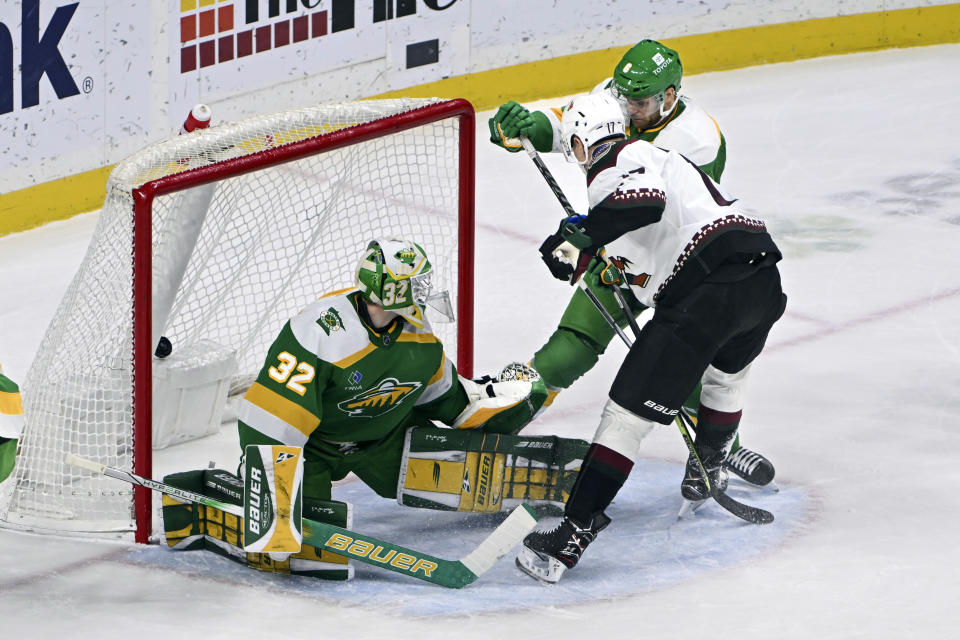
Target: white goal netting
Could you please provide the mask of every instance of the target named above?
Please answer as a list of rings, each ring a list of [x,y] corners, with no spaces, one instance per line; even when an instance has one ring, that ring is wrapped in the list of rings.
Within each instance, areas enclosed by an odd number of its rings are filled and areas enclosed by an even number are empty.
[[[134,378],[150,369],[134,359],[134,331],[145,326],[153,348],[161,335],[169,339],[175,352],[205,341],[233,349],[240,368],[232,387],[239,390],[256,376],[271,342],[287,319],[324,293],[351,286],[359,254],[370,239],[396,234],[417,240],[426,250],[455,306],[469,284],[457,273],[466,216],[461,196],[462,162],[459,116],[436,117],[437,109],[451,102],[406,99],[369,101],[296,110],[213,127],[150,146],[116,166],[107,184],[107,197],[88,251],[49,327],[23,385],[26,424],[15,471],[0,492],[0,520],[13,527],[64,532],[127,532],[137,526],[130,485],[64,465],[66,452],[125,470],[143,469],[134,460],[144,449],[137,445]],[[148,186],[187,176],[214,181],[203,184],[186,181],[175,190],[152,199],[150,253],[134,243],[134,204]],[[134,314],[134,283],[138,260],[147,259],[152,268],[150,319]],[[434,324],[434,328],[456,362],[458,324]],[[283,155],[296,147],[295,159]]]

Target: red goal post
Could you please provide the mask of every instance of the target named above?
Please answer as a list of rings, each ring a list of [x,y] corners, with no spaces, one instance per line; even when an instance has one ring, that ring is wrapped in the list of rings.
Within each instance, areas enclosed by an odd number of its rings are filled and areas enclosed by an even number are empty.
[[[211,343],[231,351],[238,363],[232,390],[240,390],[257,374],[268,346],[285,320],[319,295],[351,284],[357,256],[367,240],[395,234],[417,240],[425,247],[458,312],[455,326],[433,324],[462,375],[473,375],[474,110],[466,100],[406,99],[362,102],[303,109],[213,127],[146,148],[116,167],[108,184],[108,196],[88,252],[45,337],[23,386],[27,419],[12,485],[0,497],[0,519],[8,526],[39,531],[122,534],[133,528],[137,542],[146,542],[152,531],[153,499],[145,488],[128,489],[64,466],[66,452],[149,477],[153,475],[154,353],[160,336],[170,337],[175,356]]]

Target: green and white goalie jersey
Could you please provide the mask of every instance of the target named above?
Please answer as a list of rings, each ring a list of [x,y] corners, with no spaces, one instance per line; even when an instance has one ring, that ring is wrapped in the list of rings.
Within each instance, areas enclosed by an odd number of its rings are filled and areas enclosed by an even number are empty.
[[[375,442],[410,422],[414,415],[451,424],[468,402],[454,365],[445,355],[443,346],[426,322],[421,330],[397,317],[381,334],[368,325],[358,307],[365,301],[355,288],[333,292],[313,303],[287,322],[269,350],[264,366],[242,401],[239,418],[240,444],[284,444],[304,447],[309,460],[311,448],[322,442],[337,444]]]

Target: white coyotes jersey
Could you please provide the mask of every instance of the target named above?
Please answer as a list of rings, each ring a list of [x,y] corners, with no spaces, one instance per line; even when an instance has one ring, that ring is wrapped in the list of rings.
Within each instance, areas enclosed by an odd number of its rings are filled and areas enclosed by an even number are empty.
[[[655,296],[666,286],[677,271],[718,233],[732,227],[765,230],[763,222],[755,218],[743,215],[739,202],[725,195],[712,180],[678,152],[660,149],[640,139],[613,146],[607,154],[618,154],[615,159],[605,155],[594,162],[598,173],[591,171],[588,180],[588,198],[591,211],[602,203],[607,207],[618,208],[662,202],[665,208],[659,221],[628,232],[606,245],[607,256],[627,258],[626,271],[637,276],[630,286],[640,302],[651,307],[655,306]]]

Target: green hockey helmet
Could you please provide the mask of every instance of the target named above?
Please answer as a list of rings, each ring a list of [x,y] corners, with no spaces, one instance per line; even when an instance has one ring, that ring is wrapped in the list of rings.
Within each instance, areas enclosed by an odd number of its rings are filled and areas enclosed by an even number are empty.
[[[614,70],[611,90],[616,98],[639,100],[661,94],[672,85],[679,93],[682,76],[682,67],[679,54],[675,51],[654,40],[645,39],[636,44],[626,52]]]
[[[399,315],[418,328],[423,328],[425,305],[429,302],[435,303],[445,299],[449,308],[449,300],[445,292],[437,294],[431,291],[431,284],[433,268],[423,248],[411,240],[395,238],[371,240],[364,252],[357,269],[356,284],[365,299]]]

